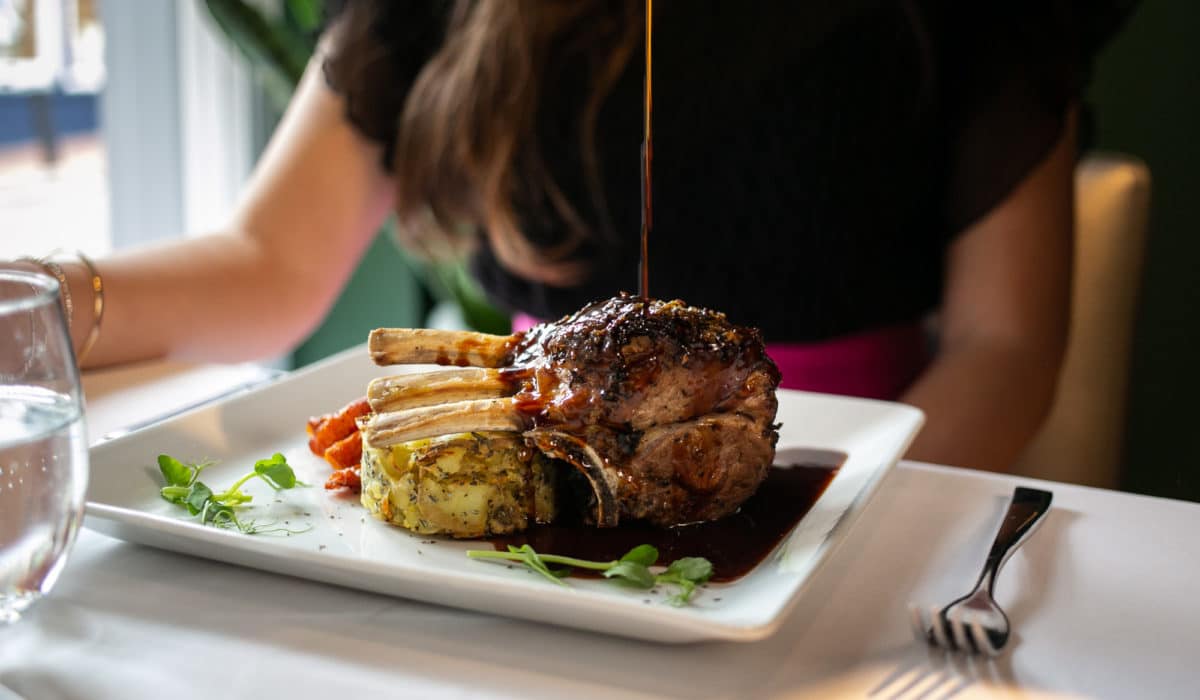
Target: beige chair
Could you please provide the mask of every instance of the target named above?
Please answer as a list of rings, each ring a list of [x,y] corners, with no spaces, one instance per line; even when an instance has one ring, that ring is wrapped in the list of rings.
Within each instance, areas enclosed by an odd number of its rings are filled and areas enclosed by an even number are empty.
[[[1083,159],[1076,173],[1076,258],[1073,285],[1072,317],[1067,350],[1053,408],[1043,427],[1021,459],[1016,470],[1020,475],[1115,489],[1120,481],[1120,463],[1125,423],[1132,333],[1146,238],[1151,175],[1143,163],[1121,154],[1095,154]]]

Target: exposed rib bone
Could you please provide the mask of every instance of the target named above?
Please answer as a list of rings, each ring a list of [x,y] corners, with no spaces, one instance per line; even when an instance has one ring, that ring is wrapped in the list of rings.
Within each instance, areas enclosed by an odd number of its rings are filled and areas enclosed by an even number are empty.
[[[377,447],[383,447],[414,440],[456,433],[479,431],[522,431],[527,427],[524,418],[516,410],[509,398],[494,398],[450,403],[375,414],[361,425],[364,440]]]
[[[540,451],[549,456],[568,462],[581,472],[589,483],[596,497],[594,517],[596,525],[600,527],[613,527],[618,524],[620,508],[617,499],[617,470],[607,466],[604,460],[595,449],[580,438],[560,431],[535,429],[526,434]]]
[[[429,329],[380,328],[372,330],[369,335],[368,348],[373,361],[379,365],[404,364],[432,364],[483,367],[501,367],[506,363],[508,352],[515,337],[472,332]]]
[[[505,380],[497,369],[467,368],[378,378],[370,382],[367,394],[370,407],[375,413],[380,413],[471,400],[502,397],[513,394],[515,390],[511,382]]]

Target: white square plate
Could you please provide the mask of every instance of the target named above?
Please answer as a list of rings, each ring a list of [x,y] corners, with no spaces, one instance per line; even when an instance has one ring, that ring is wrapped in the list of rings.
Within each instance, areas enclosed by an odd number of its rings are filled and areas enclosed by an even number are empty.
[[[490,545],[418,536],[368,517],[356,498],[334,494],[321,488],[330,467],[308,451],[304,424],[311,415],[327,413],[362,395],[370,378],[398,371],[374,366],[360,346],[260,388],[197,409],[92,448],[86,527],[125,540],[273,572],[418,600],[655,641],[684,642],[712,639],[751,641],[771,635],[802,593],[805,583],[847,533],[880,482],[914,437],[925,419],[919,410],[902,404],[783,390],[779,391],[780,438],[776,463],[787,465],[789,450],[813,448],[845,452],[848,458],[817,502],[771,555],[747,575],[731,583],[706,585],[686,607],[671,607],[659,595],[646,604],[647,594],[602,581],[571,578],[569,587],[554,586],[527,570],[468,559],[463,550]],[[301,479],[314,486],[276,493],[257,480],[246,489],[256,497],[248,516],[306,530],[300,534],[251,536],[200,525],[157,495],[162,482],[156,466],[157,454],[166,453],[186,461],[219,460],[202,475],[207,485],[224,488],[273,452],[283,452]]]

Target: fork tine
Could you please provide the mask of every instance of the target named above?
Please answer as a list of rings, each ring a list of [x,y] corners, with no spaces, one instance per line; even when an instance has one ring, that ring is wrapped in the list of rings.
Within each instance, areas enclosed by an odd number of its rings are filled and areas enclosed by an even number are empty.
[[[929,610],[932,621],[931,628],[932,633],[937,645],[947,649],[955,649],[954,643],[947,635],[944,624],[945,620],[941,610],[936,606],[931,606]]]
[[[982,653],[988,656],[993,657],[998,655],[1000,650],[994,646],[989,635],[977,616],[972,615],[970,619],[970,628],[973,640],[977,649]]]
[[[913,603],[909,603],[908,608],[910,626],[915,638],[919,641],[927,643],[931,642],[929,627],[926,623],[924,613],[920,606]]]
[[[958,649],[967,652],[971,652],[974,648],[970,643],[968,639],[966,629],[963,622],[961,608],[956,606],[950,609],[945,616],[949,623],[954,641]]]

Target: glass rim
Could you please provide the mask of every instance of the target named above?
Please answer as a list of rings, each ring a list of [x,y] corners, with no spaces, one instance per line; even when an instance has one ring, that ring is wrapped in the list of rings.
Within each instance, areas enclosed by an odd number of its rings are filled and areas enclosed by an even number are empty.
[[[0,299],[0,315],[32,309],[50,303],[57,304],[60,291],[60,284],[55,278],[45,273],[16,270],[0,270],[0,281],[29,284],[33,289],[31,294],[13,299]]]

